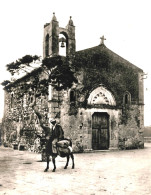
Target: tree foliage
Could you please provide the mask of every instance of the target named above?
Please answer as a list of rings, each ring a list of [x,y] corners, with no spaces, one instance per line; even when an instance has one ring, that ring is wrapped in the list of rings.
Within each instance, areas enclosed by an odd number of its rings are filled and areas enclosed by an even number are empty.
[[[59,91],[60,90],[70,88],[72,87],[73,83],[77,83],[78,82],[74,74],[73,70],[71,70],[71,68],[67,59],[60,57],[62,56],[56,56],[58,57],[49,58],[45,58],[42,63],[43,68],[45,65],[49,71],[49,78],[48,80],[51,85],[57,90]]]
[[[7,71],[11,73],[11,75],[14,75],[16,73],[20,73],[20,71],[28,72],[28,69],[26,68],[32,67],[31,63],[35,62],[40,60],[40,57],[36,55],[33,56],[29,55],[25,55],[25,56],[19,59],[14,62],[12,62],[6,65],[6,67]]]
[[[24,83],[21,87],[20,85],[21,92],[19,97],[23,96],[23,94],[30,90],[34,91],[35,89],[36,91],[36,96],[38,96],[41,94],[48,94],[48,84],[52,85],[55,89],[59,91],[64,89],[71,88],[73,84],[78,82],[75,76],[74,77],[74,72],[69,64],[68,60],[64,57],[59,56],[55,56],[55,57],[48,58],[44,58],[42,61],[41,66],[40,65],[41,70],[47,74],[46,78],[40,79],[38,73],[39,75],[38,71],[33,71],[29,73],[29,77],[31,76],[34,78],[32,82],[29,82],[28,79],[30,80],[27,76]],[[15,62],[6,65],[8,71],[13,75],[16,73],[20,73],[20,71],[27,71],[27,67],[31,67],[31,64],[36,61],[40,59],[40,57],[36,56],[27,55],[19,59]],[[11,86],[15,87],[16,83],[11,83]],[[9,83],[3,82],[3,86],[5,83],[5,86]]]

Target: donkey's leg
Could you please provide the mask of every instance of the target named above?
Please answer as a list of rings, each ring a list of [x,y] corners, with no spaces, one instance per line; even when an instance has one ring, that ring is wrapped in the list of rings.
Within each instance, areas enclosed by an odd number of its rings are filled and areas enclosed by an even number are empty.
[[[72,169],[76,168],[75,167],[74,161],[74,157],[73,153],[71,153],[72,165]]]
[[[45,170],[43,171],[46,172],[47,172],[49,168],[49,157],[51,156],[47,156],[47,166]]]
[[[67,168],[69,161],[69,157],[71,156],[67,155],[67,161],[65,166],[64,169],[68,169]]]
[[[55,172],[56,168],[55,160],[56,156],[52,156],[52,160],[54,167],[52,171],[53,172]]]

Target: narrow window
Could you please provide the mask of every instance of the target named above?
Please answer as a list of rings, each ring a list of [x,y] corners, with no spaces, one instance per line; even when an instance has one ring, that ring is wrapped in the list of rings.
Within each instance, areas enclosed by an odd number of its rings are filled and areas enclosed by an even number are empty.
[[[125,92],[124,96],[123,97],[123,104],[126,105],[130,105],[131,101],[131,96],[129,92]]]
[[[48,57],[49,55],[49,35],[47,34],[45,41],[45,56]]]
[[[128,104],[129,100],[128,102],[128,94],[126,94],[125,97],[125,104]]]
[[[31,103],[33,103],[33,97],[31,97],[30,100]]]
[[[70,93],[70,102],[75,102],[76,100],[76,94],[74,90],[71,90]]]
[[[12,92],[11,97],[11,108],[13,108],[14,104],[14,94]]]

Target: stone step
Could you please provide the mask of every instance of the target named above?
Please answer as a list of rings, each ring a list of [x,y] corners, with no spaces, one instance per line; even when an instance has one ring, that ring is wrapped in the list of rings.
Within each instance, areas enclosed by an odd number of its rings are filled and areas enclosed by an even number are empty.
[[[151,137],[144,137],[144,143],[151,143]]]

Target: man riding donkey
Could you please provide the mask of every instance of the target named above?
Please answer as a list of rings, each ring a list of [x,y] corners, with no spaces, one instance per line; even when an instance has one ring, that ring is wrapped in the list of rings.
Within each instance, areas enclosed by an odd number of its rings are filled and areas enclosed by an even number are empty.
[[[57,124],[56,120],[52,118],[50,119],[49,120],[49,126],[44,125],[44,123],[42,119],[42,117],[40,113],[34,103],[32,106],[33,109],[39,120],[40,124],[40,125],[44,131],[45,132],[46,144],[45,143],[46,150],[47,166],[45,170],[44,170],[45,172],[48,171],[49,167],[49,157],[52,156],[52,161],[54,165],[53,173],[55,171],[56,167],[55,162],[55,158],[56,158],[58,154],[57,145],[58,142],[64,139],[64,132],[61,126],[62,125]],[[63,156],[60,157],[67,157],[67,162],[65,167],[64,168],[66,169],[68,165],[69,160],[69,156],[71,156],[73,163],[72,168],[74,168],[74,158],[71,149],[72,144],[70,140],[69,145],[69,152]],[[60,156],[60,153],[59,154]]]
[[[55,118],[54,120],[53,118],[49,120],[52,125],[52,136],[51,134],[52,142],[52,150],[53,154],[57,154],[56,144],[59,140],[60,141],[64,139],[64,132],[62,128],[58,123],[57,125]]]

